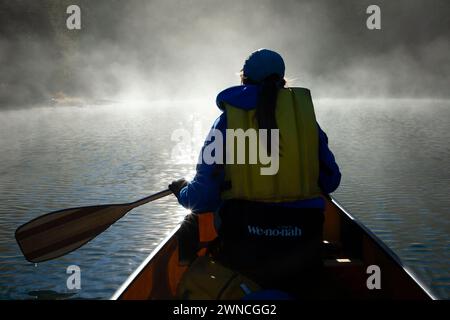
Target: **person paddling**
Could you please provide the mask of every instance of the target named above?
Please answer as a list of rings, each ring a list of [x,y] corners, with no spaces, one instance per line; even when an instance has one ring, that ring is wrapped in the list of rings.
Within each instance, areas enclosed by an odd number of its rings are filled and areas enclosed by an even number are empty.
[[[189,209],[200,218],[203,212],[214,212],[214,224],[219,236],[220,244],[219,260],[226,265],[242,273],[267,288],[277,288],[292,292],[301,291],[307,293],[319,276],[322,264],[321,253],[325,201],[322,196],[335,191],[340,184],[341,174],[333,154],[329,149],[327,136],[317,123],[310,92],[307,88],[286,87],[285,65],[282,57],[277,52],[267,49],[258,49],[247,58],[241,71],[241,85],[228,88],[218,94],[216,103],[222,113],[214,123],[211,132],[202,148],[201,155],[217,138],[216,132],[221,132],[224,141],[223,160],[212,163],[203,161],[197,165],[195,177],[189,182],[184,179],[173,181],[169,186],[181,205]],[[231,161],[240,156],[232,153],[237,147],[227,148],[227,129],[243,132],[256,131],[259,144],[256,149],[246,144],[244,157],[247,162]],[[275,155],[278,162],[275,172],[263,174],[264,165],[259,157],[257,163],[248,161],[255,152],[265,151],[271,158]]]

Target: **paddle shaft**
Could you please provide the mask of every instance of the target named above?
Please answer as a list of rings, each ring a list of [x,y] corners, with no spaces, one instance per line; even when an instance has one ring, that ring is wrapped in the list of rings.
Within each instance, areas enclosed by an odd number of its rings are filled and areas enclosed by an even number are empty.
[[[164,190],[149,196],[136,201],[129,204],[132,208],[134,208],[142,205],[155,200],[159,199],[168,195],[172,193],[173,192],[168,189]]]

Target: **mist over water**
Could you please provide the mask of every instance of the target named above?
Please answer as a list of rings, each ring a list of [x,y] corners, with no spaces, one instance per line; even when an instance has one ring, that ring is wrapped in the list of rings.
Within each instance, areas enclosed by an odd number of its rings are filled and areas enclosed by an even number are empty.
[[[445,0],[419,1],[376,1],[381,8],[382,30],[370,31],[366,26],[368,0],[329,1],[259,0],[237,1],[193,0],[124,1],[112,0],[17,0],[0,2],[0,204],[0,298],[109,298],[114,291],[186,213],[171,196],[136,209],[86,246],[64,257],[35,266],[26,262],[13,238],[14,230],[21,224],[41,214],[62,208],[94,204],[128,202],[161,190],[173,179],[193,176],[195,166],[177,161],[195,158],[211,124],[220,113],[213,103],[217,93],[227,87],[238,84],[238,74],[246,57],[255,49],[266,47],[280,52],[286,61],[288,85],[311,88],[319,123],[326,132],[343,174],[342,184],[335,195],[340,202],[390,246],[440,298],[450,298],[449,249],[449,177],[450,67],[450,2]],[[178,152],[180,159],[171,158],[175,141],[170,140],[175,129],[191,131],[196,138],[189,147]],[[72,293],[66,289],[66,267],[72,264],[80,265],[82,272],[82,291]],[[68,31],[65,26],[66,9],[71,3],[81,6],[82,30]]]
[[[372,2],[365,0],[330,1],[264,0],[234,1],[198,0],[132,0],[128,1],[106,0],[89,1],[85,0],[19,0],[0,2],[0,106],[4,108],[46,102],[55,97],[76,97],[88,104],[94,100],[214,98],[217,91],[236,82],[236,73],[241,69],[244,59],[254,50],[263,47],[271,48],[280,52],[286,60],[287,76],[291,84],[314,88],[314,95],[324,97],[406,97],[410,96],[431,97],[449,97],[450,51],[449,22],[450,2],[443,0],[421,1],[378,1],[381,11],[381,30],[368,30],[366,26],[366,9]],[[69,4],[78,4],[81,9],[81,30],[67,30],[66,25],[66,9]]]

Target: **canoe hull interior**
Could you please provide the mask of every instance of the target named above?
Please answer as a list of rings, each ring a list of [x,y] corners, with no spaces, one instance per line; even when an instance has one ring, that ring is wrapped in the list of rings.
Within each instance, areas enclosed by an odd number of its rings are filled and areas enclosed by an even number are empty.
[[[327,299],[403,299],[428,300],[434,298],[427,288],[420,283],[408,269],[403,266],[399,258],[380,240],[352,216],[334,199],[329,199],[326,206],[324,232],[324,278],[317,281],[320,288],[320,298]],[[176,228],[153,252],[115,293],[111,299],[139,300],[156,299],[176,299],[176,290],[178,283],[187,267],[178,264],[178,245],[175,235],[179,228]],[[381,288],[368,289],[367,280],[374,272],[371,266],[379,267]]]

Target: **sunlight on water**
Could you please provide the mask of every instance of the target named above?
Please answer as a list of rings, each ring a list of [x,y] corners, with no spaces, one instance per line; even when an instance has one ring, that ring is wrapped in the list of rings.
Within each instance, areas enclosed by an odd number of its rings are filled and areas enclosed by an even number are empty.
[[[196,157],[203,140],[219,111],[213,104],[200,101],[189,103],[161,101],[149,103],[140,102],[87,107],[50,107],[0,112],[0,260],[0,299],[21,298],[27,299],[108,298],[182,218],[188,212],[179,206],[172,195],[135,209],[86,246],[64,257],[35,265],[26,262],[14,240],[14,231],[21,224],[44,213],[68,207],[107,203],[119,203],[133,201],[164,189],[173,180],[182,177],[193,178]],[[326,132],[343,174],[342,185],[335,195],[339,201],[389,245],[440,297],[450,297],[449,253],[450,243],[448,236],[450,229],[448,220],[450,172],[448,165],[449,149],[450,106],[448,102],[432,102],[401,100],[379,101],[340,101],[316,101],[317,119]],[[66,267],[75,264],[81,267],[83,289],[74,292],[66,288]],[[189,146],[174,151],[173,131],[179,129],[189,132],[192,138]]]

